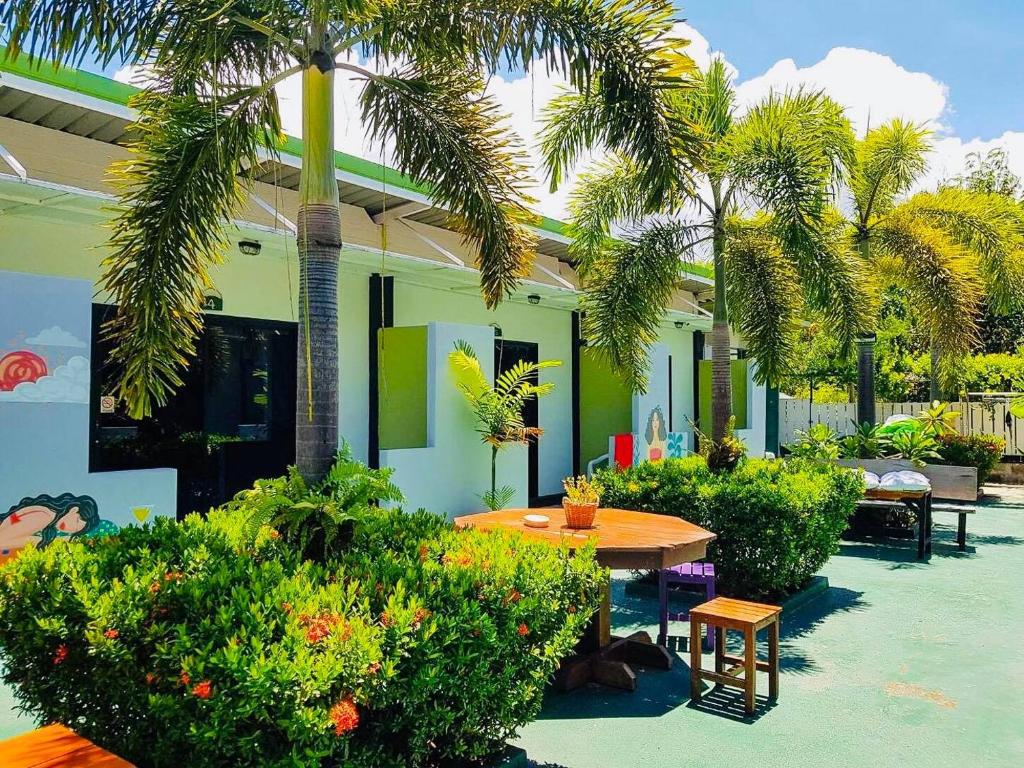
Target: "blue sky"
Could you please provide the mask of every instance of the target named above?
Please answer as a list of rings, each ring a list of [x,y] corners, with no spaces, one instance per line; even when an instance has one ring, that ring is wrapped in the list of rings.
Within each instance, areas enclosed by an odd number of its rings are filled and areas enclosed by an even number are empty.
[[[885,54],[906,69],[927,73],[950,88],[947,123],[959,137],[991,139],[1008,130],[1024,130],[1024,0],[741,0],[692,0],[679,5],[682,15],[738,68],[742,79],[762,73],[780,59],[793,58],[798,67],[812,66],[836,46],[859,48]]]

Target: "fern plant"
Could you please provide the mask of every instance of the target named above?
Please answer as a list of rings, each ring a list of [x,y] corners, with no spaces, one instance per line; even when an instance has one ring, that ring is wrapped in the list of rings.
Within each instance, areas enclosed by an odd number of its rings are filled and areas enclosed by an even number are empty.
[[[476,431],[491,450],[490,490],[481,495],[481,500],[490,510],[498,510],[507,505],[515,495],[515,488],[511,486],[496,487],[496,465],[498,452],[510,444],[524,444],[537,439],[543,434],[542,428],[525,426],[523,418],[524,405],[532,398],[538,398],[551,393],[554,388],[553,382],[537,383],[540,370],[560,366],[561,362],[552,360],[535,363],[519,361],[497,378],[493,387],[488,382],[476,353],[465,340],[456,340],[454,351],[449,354],[449,362],[456,377],[457,385],[475,415],[477,422]]]
[[[293,465],[283,477],[255,481],[254,487],[238,493],[228,506],[248,512],[246,527],[248,537],[253,540],[263,526],[269,526],[290,544],[298,548],[306,559],[324,562],[330,552],[344,546],[350,538],[354,525],[381,502],[399,502],[403,500],[402,492],[390,479],[393,472],[392,468],[372,469],[354,459],[348,444],[343,444],[336,457],[336,461],[322,480],[316,483],[308,483]]]

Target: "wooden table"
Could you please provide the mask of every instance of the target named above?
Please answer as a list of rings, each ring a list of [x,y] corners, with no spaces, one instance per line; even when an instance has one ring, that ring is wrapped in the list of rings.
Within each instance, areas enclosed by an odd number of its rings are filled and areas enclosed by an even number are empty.
[[[880,489],[871,489],[866,492],[864,499],[857,505],[863,507],[876,507],[895,506],[901,503],[915,513],[917,525],[917,559],[923,559],[931,554],[932,548],[932,491],[903,491],[897,492]]]
[[[705,558],[708,544],[715,539],[715,534],[676,517],[626,510],[600,508],[592,529],[568,529],[562,508],[541,509],[508,509],[456,518],[455,523],[461,527],[475,527],[483,530],[506,529],[519,531],[529,538],[544,541],[556,546],[566,542],[571,550],[593,541],[598,562],[605,567],[616,569],[656,570]],[[638,632],[626,637],[612,637],[610,621],[610,589],[607,583],[603,591],[601,607],[577,648],[577,654],[563,662],[555,681],[558,688],[570,690],[591,681],[631,691],[636,689],[636,676],[629,663],[666,669],[671,668],[673,658],[664,647],[654,644],[648,632]],[[543,514],[551,519],[548,527],[542,529],[527,527],[522,519],[526,514]]]
[[[93,768],[135,768],[132,764],[100,748],[61,725],[50,725],[28,733],[0,742],[0,764],[7,768]]]

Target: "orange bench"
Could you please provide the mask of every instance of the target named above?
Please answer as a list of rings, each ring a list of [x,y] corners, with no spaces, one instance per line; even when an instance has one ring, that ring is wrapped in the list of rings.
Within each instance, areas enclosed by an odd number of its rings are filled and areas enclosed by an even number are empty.
[[[5,768],[135,768],[132,764],[100,748],[62,725],[50,725],[23,735],[0,741],[0,764]]]

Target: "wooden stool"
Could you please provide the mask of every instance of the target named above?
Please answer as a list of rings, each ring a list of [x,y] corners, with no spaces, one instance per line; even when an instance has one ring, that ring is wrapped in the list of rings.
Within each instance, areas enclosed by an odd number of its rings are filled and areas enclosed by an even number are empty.
[[[701,680],[708,680],[720,685],[743,688],[745,696],[745,711],[749,715],[756,711],[756,670],[766,671],[769,676],[769,698],[774,701],[778,696],[779,672],[779,636],[781,607],[721,597],[717,597],[690,610],[691,700],[697,703],[701,697]],[[715,672],[701,670],[701,624],[715,628]],[[744,658],[725,654],[725,633],[727,629],[742,631],[744,635]],[[757,660],[756,649],[757,631],[769,627],[769,657],[767,662]],[[732,666],[725,669],[726,661]]]

